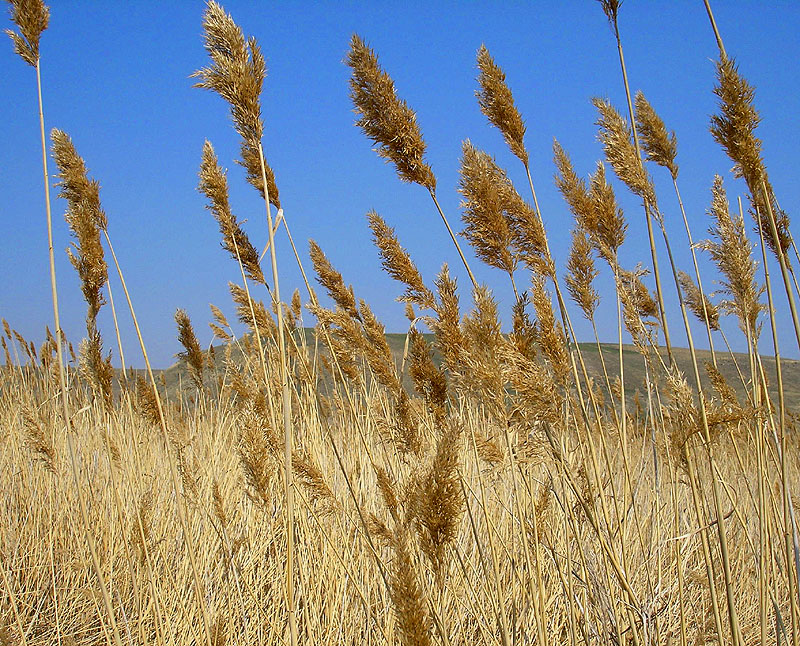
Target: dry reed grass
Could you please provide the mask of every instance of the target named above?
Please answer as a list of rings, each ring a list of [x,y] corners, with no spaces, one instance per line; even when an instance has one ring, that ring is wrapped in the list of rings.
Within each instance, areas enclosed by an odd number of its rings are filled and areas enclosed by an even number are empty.
[[[613,275],[619,328],[618,374],[606,366],[598,339],[602,374],[590,375],[576,340],[534,190],[523,121],[502,71],[484,46],[478,52],[478,106],[526,168],[533,205],[521,196],[491,155],[465,141],[461,162],[464,235],[482,262],[508,274],[515,297],[512,333],[502,333],[497,299],[474,279],[466,299],[445,264],[429,286],[392,228],[374,210],[366,216],[383,267],[401,286],[410,324],[403,358],[391,350],[383,324],[312,240],[309,253],[316,277],[333,304],[325,308],[307,283],[316,334],[305,334],[299,291],[286,304],[280,300],[271,205],[281,210],[275,178],[263,155],[260,95],[266,72],[263,55],[219,4],[210,1],[202,24],[211,64],[194,75],[229,103],[247,179],[266,201],[273,275],[268,307],[250,291],[266,283],[259,254],[230,207],[226,175],[209,142],[203,147],[199,186],[220,229],[223,248],[240,267],[242,285],[229,284],[237,318],[249,332],[238,338],[221,308],[211,305],[213,332],[226,346],[203,352],[186,311],[176,310],[177,337],[190,382],[172,394],[152,375],[116,380],[96,324],[108,279],[105,250],[111,251],[135,322],[133,306],[109,238],[98,187],[66,133],[53,131],[53,151],[75,249],[69,253],[88,305],[86,342],[65,363],[54,290],[55,328],[39,349],[3,320],[0,390],[0,473],[10,474],[0,495],[0,644],[242,644],[301,643],[504,644],[798,644],[798,542],[794,508],[800,466],[794,418],[785,407],[779,352],[775,345],[779,402],[772,402],[758,344],[763,322],[775,323],[766,252],[758,262],[742,214],[732,216],[720,177],[712,188],[710,239],[699,245],[717,265],[725,298],[715,301],[694,278],[676,269],[647,162],[667,168],[677,189],[677,142],[642,94],[630,99],[630,123],[607,101],[595,100],[605,157],[587,181],[577,174],[566,151],[555,141],[556,184],[575,220],[565,290],[591,324],[602,301],[594,285],[599,257]],[[779,210],[762,161],[753,91],[723,50],[718,66],[720,113],[712,118],[712,132],[744,177],[761,239],[776,253],[792,308],[789,219]],[[350,43],[351,91],[360,127],[404,180],[426,187],[461,252],[436,199],[436,182],[416,120],[372,50],[356,35]],[[696,385],[658,351],[657,331],[665,332],[660,285],[654,296],[643,280],[649,270],[620,265],[627,224],[605,172],[607,162],[662,230],[687,332]],[[687,312],[721,336],[721,316],[736,315],[749,347],[742,398],[712,358],[704,367],[712,388],[702,388]],[[12,1],[14,51],[38,70],[38,43],[50,14],[41,1]],[[627,400],[621,335],[625,326],[646,369],[643,398]],[[618,21],[621,3],[603,0],[602,8],[614,28],[627,89]]]

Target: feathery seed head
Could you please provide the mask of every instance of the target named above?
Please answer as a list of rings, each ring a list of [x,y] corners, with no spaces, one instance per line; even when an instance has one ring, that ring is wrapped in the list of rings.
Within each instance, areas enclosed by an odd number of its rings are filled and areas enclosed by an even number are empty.
[[[594,220],[595,213],[590,196],[587,190],[585,181],[577,175],[568,155],[559,142],[555,138],[553,143],[554,161],[558,172],[554,176],[556,186],[562,194],[577,222],[580,227],[589,232],[593,231],[596,227]]]
[[[246,169],[248,182],[273,204],[280,209],[280,201],[274,173],[261,152],[261,142],[263,135],[263,122],[261,116],[260,98],[266,73],[265,59],[254,37],[245,38],[241,29],[217,2],[210,0],[204,13],[203,22],[206,49],[213,64],[194,73],[190,77],[200,79],[194,87],[211,90],[220,95],[230,106],[231,116],[237,132],[241,138],[239,163]],[[265,189],[262,172],[262,163],[266,182]]]
[[[715,222],[708,230],[714,239],[703,242],[703,248],[708,251],[724,278],[722,282],[723,292],[732,297],[720,303],[720,307],[726,312],[735,313],[739,321],[740,328],[748,335],[757,335],[757,319],[763,307],[759,300],[764,291],[764,287],[758,284],[756,279],[758,264],[752,257],[753,245],[747,237],[743,216],[731,216],[722,178],[716,175],[712,189],[712,203],[709,213]]]
[[[433,310],[437,307],[433,294],[424,284],[421,274],[408,253],[400,244],[393,228],[389,227],[377,212],[369,211],[367,216],[373,236],[373,241],[379,252],[384,270],[394,279],[406,285],[406,290],[399,300],[415,304],[421,308]]]
[[[32,66],[37,66],[39,58],[39,43],[41,35],[48,26],[50,13],[49,8],[42,0],[8,0],[11,19],[20,30],[20,34],[8,29],[3,31],[12,39],[15,52],[27,63]]]
[[[591,101],[600,114],[596,124],[599,128],[598,138],[602,142],[606,158],[621,181],[626,184],[631,191],[638,196],[647,204],[652,206],[656,205],[655,191],[650,178],[643,166],[634,145],[630,128],[625,118],[606,100],[596,98]]]
[[[565,279],[569,293],[573,299],[580,308],[587,319],[591,320],[599,303],[599,296],[593,285],[593,280],[599,273],[595,268],[591,243],[587,234],[579,229],[574,229],[572,235],[572,244],[567,263],[568,272]]]
[[[204,356],[191,324],[188,314],[182,309],[178,309],[175,314],[175,318],[178,328],[178,340],[185,349],[185,351],[177,354],[176,356],[187,362],[190,375],[198,390],[202,390],[203,384],[203,373],[205,362]]]
[[[230,104],[232,117],[237,131],[244,140],[257,147],[263,134],[263,126],[259,98],[261,93],[266,72],[265,60],[254,38],[246,39],[242,31],[220,4],[210,0],[207,4],[203,19],[205,46],[213,64],[194,72],[191,77],[200,79],[194,86],[214,91]]]
[[[208,201],[207,207],[217,221],[222,237],[221,245],[231,255],[234,260],[240,260],[247,276],[252,281],[266,285],[266,281],[260,266],[259,253],[252,244],[231,210],[229,201],[227,180],[225,172],[219,164],[217,157],[210,142],[206,141],[203,147],[198,190],[205,195]]]
[[[316,242],[309,240],[310,255],[314,269],[317,275],[317,280],[326,290],[335,303],[353,319],[357,320],[361,318],[356,305],[355,298],[352,288],[345,285],[342,276],[332,265]]]
[[[460,168],[460,191],[464,198],[461,204],[463,211],[462,218],[466,226],[464,235],[484,262],[512,275],[516,267],[516,259],[511,253],[512,237],[506,198],[513,189],[504,172],[487,153],[476,149],[467,139],[462,146],[462,156]]]
[[[678,273],[678,280],[683,292],[686,305],[695,316],[712,330],[719,330],[719,320],[720,314],[719,310],[710,300],[706,294],[702,292],[698,286],[690,276],[684,272],[679,270]]]
[[[491,123],[500,130],[512,153],[517,156],[527,166],[529,158],[524,145],[525,125],[519,112],[515,106],[512,94],[506,83],[504,72],[494,61],[486,47],[481,45],[477,57],[478,67],[480,71],[478,79],[479,87],[476,93],[481,110]]]
[[[358,118],[356,123],[377,146],[378,154],[394,164],[400,178],[404,181],[419,184],[434,193],[436,187],[436,180],[432,170],[424,160],[426,146],[417,123],[415,114],[405,101],[397,97],[394,84],[391,78],[380,66],[376,55],[359,36],[353,34],[346,62],[351,67],[350,94]]]
[[[619,8],[622,4],[622,0],[599,0],[602,8],[607,18],[612,25],[616,26]]]
[[[789,220],[785,213],[778,208],[762,157],[762,142],[754,133],[761,119],[754,105],[755,90],[740,73],[734,60],[726,57],[717,62],[717,85],[714,90],[719,99],[719,114],[712,116],[710,130],[714,138],[734,162],[734,174],[745,179],[759,217],[765,240],[775,255],[781,250],[784,254],[792,244],[789,229]],[[769,207],[773,211],[776,221],[778,241],[773,236],[769,218]],[[766,187],[766,196],[762,187]]]
[[[636,120],[637,128],[648,160],[668,169],[673,179],[677,179],[678,173],[678,167],[676,162],[677,148],[677,143],[675,131],[668,133],[664,123],[640,90],[635,96]]]
[[[88,318],[93,321],[104,301],[101,290],[107,281],[107,270],[101,238],[101,231],[107,228],[107,220],[99,201],[99,182],[88,178],[84,161],[78,154],[68,134],[54,129],[51,134],[53,155],[59,171],[57,185],[60,189],[59,196],[67,200],[68,206],[65,218],[76,241],[73,245],[75,252],[68,250],[69,256],[82,281],[82,290],[89,307]]]
[[[602,161],[598,161],[595,173],[590,177],[590,189],[589,194],[595,214],[594,219],[594,230],[589,232],[600,255],[611,264],[616,261],[616,255],[625,238],[627,227],[622,210],[617,204],[613,189],[606,179],[605,166]]]

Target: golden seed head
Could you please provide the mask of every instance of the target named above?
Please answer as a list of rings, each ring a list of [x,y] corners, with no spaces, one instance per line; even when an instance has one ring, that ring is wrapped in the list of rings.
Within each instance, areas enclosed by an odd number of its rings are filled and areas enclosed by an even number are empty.
[[[599,303],[599,296],[593,285],[594,278],[600,273],[595,269],[591,243],[587,234],[578,228],[572,231],[572,244],[567,263],[567,271],[566,280],[568,291],[587,319],[591,320]]]
[[[68,134],[54,129],[51,134],[53,155],[58,169],[58,178],[59,196],[67,200],[68,206],[65,218],[76,241],[68,252],[70,260],[81,278],[83,294],[89,306],[88,319],[94,320],[104,302],[102,290],[108,278],[100,232],[107,228],[106,216],[100,205],[99,192],[99,183],[95,180],[90,180],[83,160],[78,154]]]
[[[463,234],[475,250],[479,258],[489,265],[512,275],[516,267],[516,257],[512,255],[510,247],[513,241],[507,199],[514,190],[505,173],[488,154],[477,149],[467,140],[463,143],[460,170],[459,190],[464,199],[461,204],[463,210],[462,219],[466,226]]]
[[[760,221],[766,243],[776,255],[781,251],[785,254],[791,245],[791,236],[789,232],[789,219],[785,212],[779,209],[765,168],[761,151],[762,142],[754,133],[761,119],[754,105],[755,90],[740,73],[734,60],[726,57],[717,62],[717,85],[714,90],[719,99],[719,114],[712,115],[710,130],[714,138],[734,162],[734,175],[745,179]],[[774,214],[777,233],[777,241],[773,234],[769,216],[770,208]]]
[[[11,30],[4,31],[12,40],[15,52],[27,63],[32,66],[37,66],[39,58],[39,43],[41,35],[48,26],[50,14],[49,7],[40,0],[9,0],[11,19],[20,30],[19,34]]]
[[[513,96],[506,83],[504,72],[494,61],[486,47],[482,45],[478,51],[477,61],[480,72],[478,78],[479,88],[476,93],[481,110],[491,123],[500,130],[512,153],[518,157],[524,164],[528,165],[528,154],[524,145],[525,125],[519,112],[514,104]]]
[[[208,208],[218,223],[222,239],[222,247],[231,255],[233,259],[241,262],[247,276],[252,281],[266,285],[266,281],[260,266],[259,253],[252,244],[231,210],[228,195],[228,186],[226,174],[218,162],[217,157],[210,142],[206,141],[203,147],[198,190],[205,195],[208,200]]]
[[[648,160],[668,169],[673,179],[677,179],[678,173],[678,167],[676,162],[677,150],[677,141],[674,131],[668,133],[665,125],[641,91],[638,91],[635,98],[637,128],[641,137],[642,145]]]
[[[721,176],[716,176],[712,189],[712,202],[709,212],[714,222],[709,229],[712,239],[704,242],[702,246],[708,251],[724,278],[721,282],[722,292],[731,297],[720,302],[720,306],[723,311],[736,314],[741,328],[748,336],[757,334],[757,319],[763,307],[759,300],[764,291],[764,287],[758,284],[756,279],[758,264],[752,257],[753,245],[747,237],[743,217],[731,215]]]
[[[194,383],[198,390],[202,390],[203,384],[203,374],[205,362],[205,358],[195,334],[189,317],[185,310],[179,308],[175,314],[175,318],[178,328],[178,340],[186,350],[176,355],[187,363],[190,375]]]
[[[408,253],[400,244],[393,228],[389,227],[377,212],[369,211],[367,216],[373,236],[373,241],[379,252],[384,270],[394,279],[406,285],[406,290],[399,300],[419,306],[420,308],[434,310],[436,306],[435,298],[432,293],[425,285],[419,271]]]
[[[592,102],[599,112],[599,117],[596,123],[599,128],[598,138],[602,142],[606,158],[621,181],[635,194],[651,207],[656,205],[655,191],[650,178],[643,166],[634,145],[630,128],[624,117],[606,100],[595,98]]]
[[[353,34],[346,62],[351,67],[350,94],[358,118],[356,123],[377,146],[378,154],[394,164],[400,178],[404,181],[419,184],[434,193],[436,186],[436,180],[432,170],[424,160],[426,146],[417,123],[415,114],[405,101],[397,97],[393,80],[380,66],[376,55],[359,36]]]

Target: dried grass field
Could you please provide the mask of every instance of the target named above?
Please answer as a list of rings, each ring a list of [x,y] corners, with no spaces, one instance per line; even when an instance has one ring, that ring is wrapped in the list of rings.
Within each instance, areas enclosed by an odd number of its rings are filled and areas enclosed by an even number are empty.
[[[652,176],[668,175],[680,199],[677,140],[642,94],[628,92],[626,106],[594,100],[604,157],[587,180],[578,175],[565,148],[554,142],[555,180],[574,228],[567,266],[558,267],[551,253],[546,214],[539,209],[521,112],[499,63],[484,46],[477,51],[477,102],[523,169],[527,182],[515,186],[493,157],[466,140],[459,163],[461,222],[443,211],[417,118],[366,41],[353,35],[346,58],[356,125],[400,178],[431,195],[429,227],[445,227],[469,281],[457,284],[446,264],[434,279],[422,275],[392,227],[374,210],[367,219],[378,255],[406,305],[408,333],[390,335],[316,243],[296,247],[265,148],[260,99],[266,71],[262,49],[221,6],[209,0],[201,22],[208,63],[194,74],[194,83],[224,99],[241,146],[235,167],[263,199],[270,250],[262,255],[231,208],[224,164],[207,141],[199,161],[199,188],[240,281],[230,285],[231,304],[212,308],[215,346],[203,349],[186,312],[176,310],[181,375],[152,370],[112,235],[98,188],[70,135],[57,129],[47,134],[40,100],[41,146],[18,154],[41,155],[44,166],[47,229],[65,224],[51,212],[51,198],[62,197],[74,244],[70,254],[87,305],[85,338],[62,338],[58,302],[80,297],[57,290],[52,237],[49,260],[54,307],[45,342],[37,347],[3,320],[0,387],[0,645],[443,644],[798,645],[800,552],[795,506],[798,491],[797,362],[782,359],[776,342],[776,310],[789,312],[800,349],[796,273],[800,257],[763,162],[755,93],[717,35],[719,51],[711,132],[747,188],[741,200],[728,197],[721,176],[711,186],[705,223],[684,222],[681,236],[668,236],[660,204],[676,196],[656,191]],[[39,80],[39,38],[46,38],[49,14],[41,0],[10,0],[13,49]],[[132,317],[146,368],[136,371],[112,368],[110,348],[123,352],[120,335],[102,337],[96,316],[113,303],[113,319]],[[647,220],[649,275],[620,261],[628,217]],[[276,245],[290,245],[305,280],[304,290],[281,294]],[[516,299],[504,330],[497,300],[478,277],[499,269]],[[619,0],[600,0],[614,35],[626,89]],[[617,344],[600,343],[594,319],[599,306],[615,312]],[[682,328],[665,329],[664,296],[677,292]],[[720,320],[733,318],[748,351],[734,354]],[[694,261],[682,272],[673,261],[673,246],[688,246]],[[614,190],[635,194],[639,209],[622,214]],[[600,298],[594,281],[601,272],[613,278],[614,291]],[[596,338],[578,339],[572,322],[589,321]],[[698,254],[708,254],[716,271],[701,276]],[[231,326],[223,310],[236,310]]]

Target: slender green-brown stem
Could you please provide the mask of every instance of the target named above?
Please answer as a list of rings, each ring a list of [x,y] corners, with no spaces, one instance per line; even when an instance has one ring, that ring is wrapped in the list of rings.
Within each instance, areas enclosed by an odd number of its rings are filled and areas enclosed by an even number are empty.
[[[679,205],[683,220],[692,257],[695,274],[701,297],[701,303],[704,321],[707,332],[712,362],[715,367],[717,366],[716,355],[714,350],[713,337],[706,304],[705,292],[703,288],[702,280],[693,240],[682,198],[677,183],[677,179],[673,176],[673,185]]]

